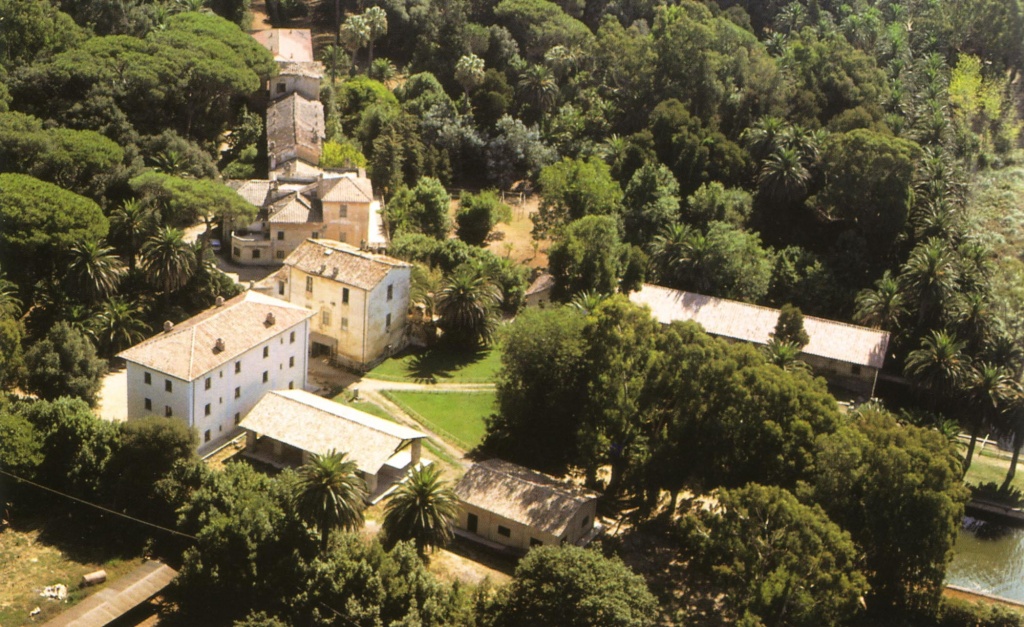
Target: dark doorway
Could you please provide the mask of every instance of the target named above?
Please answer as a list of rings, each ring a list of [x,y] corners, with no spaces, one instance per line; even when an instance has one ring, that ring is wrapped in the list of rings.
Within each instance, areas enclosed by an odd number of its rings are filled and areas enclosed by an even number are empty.
[[[476,514],[468,513],[467,516],[467,530],[472,533],[477,533],[478,527],[478,518]]]

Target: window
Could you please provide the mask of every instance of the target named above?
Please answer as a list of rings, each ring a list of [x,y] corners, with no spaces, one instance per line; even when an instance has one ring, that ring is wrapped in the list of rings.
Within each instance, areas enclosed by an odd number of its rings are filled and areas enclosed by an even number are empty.
[[[239,424],[240,420],[240,412],[236,412],[234,416],[234,422],[236,425]]]
[[[319,232],[314,231],[311,236],[313,240],[314,239],[319,239],[320,234],[319,233]]]
[[[295,341],[295,333],[293,330],[290,334],[289,338],[289,342],[292,343],[296,342]]]
[[[349,288],[343,288],[342,291],[342,304],[346,305],[349,304],[350,292]]]
[[[343,232],[339,234],[339,241],[343,243],[347,243],[347,233]]]
[[[211,403],[210,405],[209,403],[205,405],[204,410],[204,415],[206,416],[210,416],[211,414]]]
[[[268,358],[269,356],[269,348],[270,347],[266,346],[263,349],[263,358]]]
[[[279,251],[276,251],[276,258],[279,259],[284,259],[285,257],[285,252],[281,250],[277,250]]]
[[[168,392],[172,392],[173,390],[173,386],[172,381],[168,380],[165,380],[165,391]]]
[[[348,330],[349,323],[348,318],[343,317],[342,319],[341,317],[341,328],[344,332]]]
[[[390,331],[391,326],[392,316],[389,312],[386,316],[385,325],[385,331]]]
[[[255,249],[253,250],[252,251],[252,259],[259,259],[260,257],[260,251],[259,249]]]
[[[498,525],[497,530],[497,534],[507,538],[510,537],[510,529],[504,526]]]
[[[276,85],[276,90],[278,94],[283,94],[285,91],[286,87],[284,83],[279,81]]]
[[[262,382],[267,383],[269,379],[268,372],[269,371],[264,371],[262,374]]]
[[[145,410],[152,410],[152,403],[151,399],[147,398],[144,399],[144,404]]]
[[[211,434],[210,430],[206,430],[204,433],[204,442],[209,442],[211,438]]]
[[[478,515],[471,513],[467,513],[467,530],[472,533],[477,533],[478,529]]]
[[[394,285],[390,284],[387,287],[387,300],[390,301],[393,299],[393,286]]]
[[[331,311],[326,309],[321,312],[321,322],[322,326],[326,326],[329,327],[331,323]]]
[[[531,537],[530,540],[530,545],[531,547],[542,546],[543,542],[540,540]]]
[[[240,361],[236,361],[234,365],[234,372],[236,373],[240,373],[241,371],[241,365]]]
[[[285,232],[283,231],[278,231],[277,234],[277,240],[282,242],[285,238]]]
[[[171,417],[173,416],[173,412],[171,407],[169,406],[165,406],[165,417]]]
[[[294,363],[295,359],[294,356],[290,356],[289,359],[289,368],[294,367]]]
[[[312,292],[313,290],[313,279],[311,276],[307,276],[305,284],[306,282],[305,288],[307,292]]]
[[[152,378],[151,373],[146,372],[145,374],[144,372],[144,383],[148,385],[149,384],[151,384],[152,380]]]
[[[289,380],[288,389],[293,389],[294,387],[294,382]]]
[[[582,519],[580,527],[582,528],[586,528],[589,524],[590,520],[589,516],[586,516]]]
[[[285,284],[283,281],[279,281],[281,282],[278,282],[278,294],[280,295],[284,295],[285,293]]]
[[[206,390],[210,390],[212,385],[212,379],[208,376],[205,380],[204,385],[204,389]]]
[[[348,207],[347,204],[341,204],[339,207],[339,218],[347,218]]]
[[[241,252],[239,247],[233,247],[232,252],[233,252],[233,256],[237,258],[241,256]]]
[[[240,387],[236,387],[234,390],[234,398],[240,398]]]
[[[851,368],[851,373],[854,375],[860,375],[861,373],[861,366],[859,365],[852,365]]]

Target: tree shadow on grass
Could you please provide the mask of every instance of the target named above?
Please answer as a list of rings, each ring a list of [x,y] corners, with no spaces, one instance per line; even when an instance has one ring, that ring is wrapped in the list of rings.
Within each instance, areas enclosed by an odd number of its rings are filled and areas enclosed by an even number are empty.
[[[407,371],[407,376],[421,383],[436,383],[449,381],[454,377],[454,373],[486,358],[488,354],[488,348],[480,347],[469,349],[456,349],[448,347],[440,346],[432,349],[415,353],[408,362]]]
[[[55,507],[44,513],[18,516],[12,523],[11,528],[24,532],[38,530],[37,542],[53,547],[70,560],[82,564],[104,564],[114,560],[129,560],[142,556],[149,530],[121,517],[96,511],[80,504],[70,504],[64,508]]]

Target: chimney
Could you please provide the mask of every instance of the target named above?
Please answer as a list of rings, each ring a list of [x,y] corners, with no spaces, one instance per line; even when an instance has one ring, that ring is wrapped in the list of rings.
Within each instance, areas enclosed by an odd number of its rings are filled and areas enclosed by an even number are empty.
[[[225,341],[221,338],[217,338],[215,343],[214,350],[216,352],[220,352],[225,350]]]
[[[224,303],[224,299],[222,296],[218,296],[215,300],[215,306],[217,307],[221,307]]]
[[[271,326],[275,324],[276,322],[275,314],[272,312],[268,312],[266,318],[266,325]]]
[[[166,333],[171,331],[174,327],[174,323],[168,320],[163,323],[163,331]]]

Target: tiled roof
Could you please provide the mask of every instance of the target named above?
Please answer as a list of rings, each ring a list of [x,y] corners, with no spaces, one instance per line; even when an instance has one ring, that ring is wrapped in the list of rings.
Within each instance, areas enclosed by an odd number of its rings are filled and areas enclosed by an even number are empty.
[[[319,62],[279,62],[279,76],[300,76],[318,79],[322,78],[324,74],[324,66]]]
[[[118,356],[124,359],[187,381],[191,381],[235,359],[241,354],[315,315],[312,311],[256,292],[248,291],[174,326],[170,331],[161,333],[122,352]],[[223,349],[217,349],[218,340],[223,340]],[[267,317],[273,313],[272,323]]]
[[[580,506],[596,498],[597,494],[560,481],[550,476],[501,460],[493,459],[475,464],[462,478],[454,488],[459,499],[466,503],[527,526],[560,537],[565,531],[566,527]]]
[[[322,222],[322,213],[314,208],[314,204],[297,192],[293,192],[288,195],[270,204],[268,221],[275,224],[290,223],[297,223]]]
[[[271,194],[273,187],[273,182],[268,180],[256,179],[249,180],[230,180],[225,183],[233,189],[244,199],[251,204],[261,208],[264,206]]]
[[[284,263],[308,274],[332,279],[362,289],[369,290],[376,286],[395,268],[409,267],[408,263],[391,257],[365,252],[347,244],[325,239],[307,239],[286,258]]]
[[[409,441],[426,437],[423,433],[300,390],[286,390],[267,393],[240,423],[241,428],[266,436],[308,452],[323,455],[332,450],[348,453],[348,458],[356,462],[360,471],[376,475],[381,467]]]
[[[369,178],[349,175],[343,175],[330,178],[326,177],[320,182],[318,193],[322,201],[327,202],[352,203],[370,203],[373,199],[372,183]]]
[[[308,100],[297,92],[267,105],[267,126],[268,150],[277,157],[279,163],[284,160],[280,157],[283,153],[288,152],[301,145],[317,151],[321,150],[325,132],[323,106],[319,101]]]
[[[641,290],[630,294],[630,300],[635,303],[648,306],[656,319],[665,324],[678,320],[691,320],[701,324],[709,334],[759,344],[767,344],[778,320],[779,310],[646,284]],[[803,350],[804,354],[880,369],[884,361],[889,339],[888,332],[804,315],[804,328],[810,340]]]
[[[307,29],[270,29],[252,33],[253,38],[266,48],[274,55],[275,61],[282,62],[314,62],[311,31]]]

